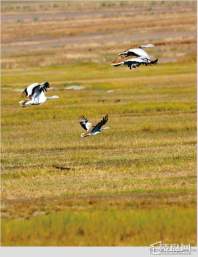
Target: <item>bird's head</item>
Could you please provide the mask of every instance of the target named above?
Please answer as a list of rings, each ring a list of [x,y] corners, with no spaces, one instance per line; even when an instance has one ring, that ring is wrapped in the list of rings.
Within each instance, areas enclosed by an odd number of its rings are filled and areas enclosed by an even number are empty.
[[[49,82],[45,81],[47,82],[43,82],[43,84],[42,82],[43,88],[46,92],[49,87],[50,89],[50,85]]]

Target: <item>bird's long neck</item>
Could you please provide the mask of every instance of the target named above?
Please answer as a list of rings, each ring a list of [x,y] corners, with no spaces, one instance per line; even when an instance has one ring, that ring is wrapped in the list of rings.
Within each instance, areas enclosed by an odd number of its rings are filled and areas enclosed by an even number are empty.
[[[49,96],[45,98],[49,99],[57,99],[59,97],[55,96]]]
[[[89,136],[90,134],[86,132],[87,133],[82,133],[81,136],[83,138]]]
[[[111,128],[109,127],[103,127],[102,130],[109,129]]]

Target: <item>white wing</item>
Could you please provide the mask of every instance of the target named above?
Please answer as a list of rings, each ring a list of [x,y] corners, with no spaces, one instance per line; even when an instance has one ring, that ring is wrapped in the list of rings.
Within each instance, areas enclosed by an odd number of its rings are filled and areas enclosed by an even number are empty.
[[[33,93],[32,92],[33,88],[39,85],[39,83],[34,83],[32,84],[25,88],[27,89],[23,90],[26,91],[28,97],[29,96]]]
[[[150,57],[143,49],[139,48],[135,48],[133,49],[129,49],[128,51],[129,53],[133,53],[138,56],[144,58],[150,59]]]

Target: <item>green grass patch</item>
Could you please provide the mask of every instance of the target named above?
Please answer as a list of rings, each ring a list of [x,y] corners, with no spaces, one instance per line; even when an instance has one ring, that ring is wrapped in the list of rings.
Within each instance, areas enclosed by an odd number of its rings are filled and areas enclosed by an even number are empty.
[[[179,243],[196,245],[196,214],[195,209],[178,208],[172,207],[173,208],[145,209],[118,210],[110,208],[102,210],[90,210],[68,211],[33,217],[27,220],[22,219],[18,220],[3,220],[2,225],[2,230],[3,234],[2,241],[2,245],[13,246],[11,245],[20,246],[92,246],[141,246],[148,246],[153,243],[159,241],[166,243]]]

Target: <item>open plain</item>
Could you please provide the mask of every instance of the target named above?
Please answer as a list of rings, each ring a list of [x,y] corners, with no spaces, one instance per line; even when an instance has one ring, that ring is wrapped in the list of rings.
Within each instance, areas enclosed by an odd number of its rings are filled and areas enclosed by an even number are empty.
[[[190,1],[51,1],[46,2],[36,1],[3,1],[2,6],[2,170],[1,176],[2,192],[2,245],[87,246],[147,246],[155,242],[196,244],[196,47],[196,1]],[[144,43],[153,43],[156,47],[150,50],[150,54],[159,58],[159,64],[152,66],[143,66],[130,71],[127,67],[112,67],[111,62],[115,60],[119,52],[128,48],[138,46]],[[43,105],[21,108],[18,103],[21,99],[21,92],[29,83],[49,81],[52,86],[46,95],[60,95],[59,99],[47,102]],[[79,124],[80,115],[84,115],[96,122],[107,113],[109,114],[108,130],[94,137],[80,138],[82,130]]]

